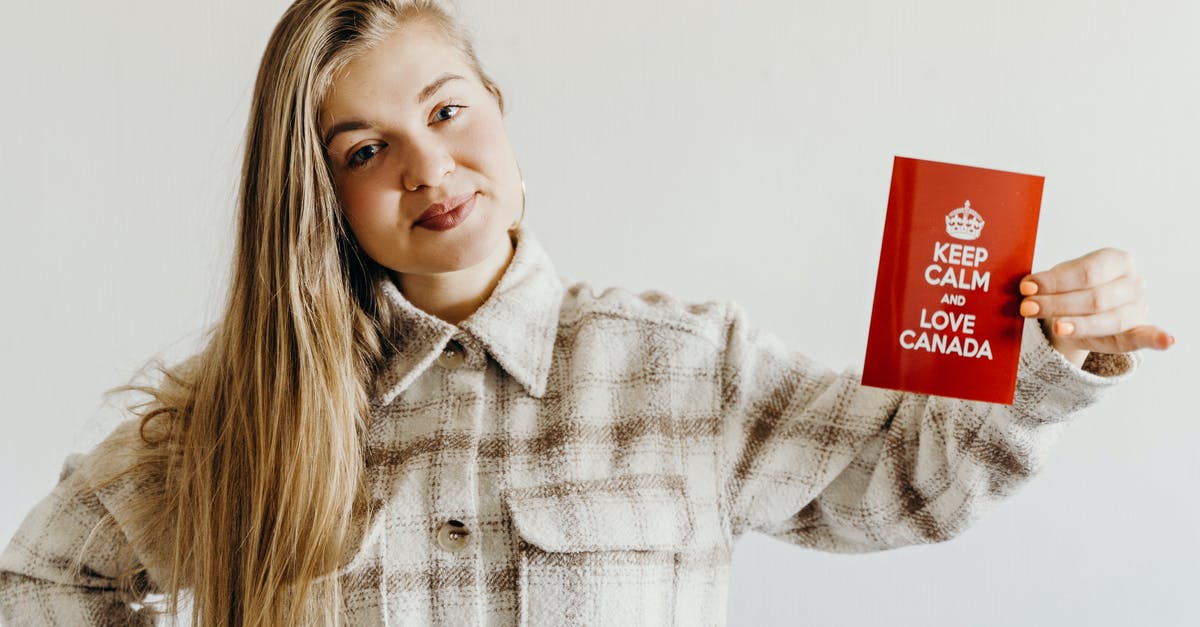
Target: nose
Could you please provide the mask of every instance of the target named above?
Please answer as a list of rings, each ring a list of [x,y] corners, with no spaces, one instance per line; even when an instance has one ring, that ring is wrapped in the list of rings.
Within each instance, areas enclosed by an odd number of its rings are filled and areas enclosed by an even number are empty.
[[[406,191],[415,191],[422,186],[435,187],[441,186],[443,179],[455,169],[455,163],[445,145],[436,137],[412,140],[407,147],[401,175],[401,182]]]

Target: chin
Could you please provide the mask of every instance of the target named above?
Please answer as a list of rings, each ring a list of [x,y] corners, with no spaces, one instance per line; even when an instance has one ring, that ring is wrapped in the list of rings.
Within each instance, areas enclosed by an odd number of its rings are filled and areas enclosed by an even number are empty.
[[[436,243],[430,243],[428,252],[422,255],[421,260],[411,258],[411,253],[407,263],[396,264],[402,267],[388,265],[395,271],[405,273],[433,274],[465,270],[486,262],[494,257],[506,254],[501,246],[511,246],[507,226],[499,224],[493,215],[470,216],[489,219],[474,221],[470,219],[450,231],[430,233],[438,237]]]

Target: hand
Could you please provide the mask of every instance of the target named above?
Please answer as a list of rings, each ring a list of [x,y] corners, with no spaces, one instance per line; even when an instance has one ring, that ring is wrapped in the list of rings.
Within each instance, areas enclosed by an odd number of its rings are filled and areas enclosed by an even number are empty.
[[[1025,297],[1019,306],[1022,316],[1039,318],[1052,346],[1080,368],[1089,352],[1110,353],[1125,353],[1147,348],[1166,350],[1175,343],[1175,337],[1160,327],[1145,323],[1147,307],[1143,299],[1144,279],[1135,272],[1133,258],[1128,252],[1113,248],[1102,248],[1075,259],[1060,263],[1045,271],[1031,274],[1021,280],[1019,290]]]

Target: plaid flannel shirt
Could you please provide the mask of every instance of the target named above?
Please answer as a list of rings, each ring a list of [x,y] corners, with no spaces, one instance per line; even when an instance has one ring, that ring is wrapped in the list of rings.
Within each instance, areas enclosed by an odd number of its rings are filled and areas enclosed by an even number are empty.
[[[594,290],[584,282],[560,278],[527,224],[516,233],[517,252],[493,293],[477,312],[456,327],[415,308],[390,281],[383,286],[404,324],[397,351],[374,382],[366,458],[373,512],[340,575],[349,625],[720,625],[725,623],[730,559],[738,536],[751,529],[800,546],[841,554],[877,551],[950,539],[1038,471],[1065,423],[1138,368],[1140,354],[1094,355],[1081,370],[1052,349],[1036,320],[1026,320],[1015,400],[1010,406],[863,387],[858,369],[829,370],[750,323],[745,310],[732,301],[682,302],[660,291]],[[120,528],[101,529],[82,570],[68,571],[67,561],[106,510],[121,524],[124,504],[137,493],[136,482],[95,494],[81,489],[77,453],[68,459],[58,486],[32,510],[0,558],[0,615],[14,625],[148,624],[150,619],[116,598],[111,579],[118,565],[137,559],[151,569],[153,548],[131,546]]]

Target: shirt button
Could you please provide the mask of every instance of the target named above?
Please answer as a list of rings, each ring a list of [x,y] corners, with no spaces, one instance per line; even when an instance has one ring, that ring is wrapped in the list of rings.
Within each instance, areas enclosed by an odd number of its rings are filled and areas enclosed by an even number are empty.
[[[459,367],[465,362],[465,352],[463,347],[458,341],[451,339],[438,357],[438,363],[443,367],[449,369],[454,369]]]
[[[440,526],[437,537],[437,541],[440,547],[451,552],[456,552],[460,551],[467,546],[469,533],[466,528],[463,522],[456,520],[448,520]]]

